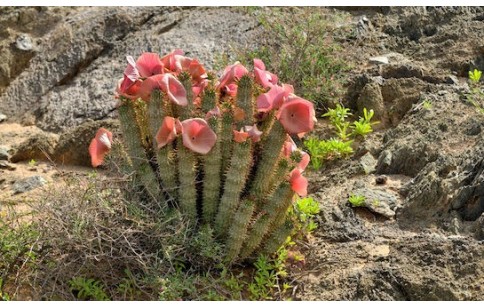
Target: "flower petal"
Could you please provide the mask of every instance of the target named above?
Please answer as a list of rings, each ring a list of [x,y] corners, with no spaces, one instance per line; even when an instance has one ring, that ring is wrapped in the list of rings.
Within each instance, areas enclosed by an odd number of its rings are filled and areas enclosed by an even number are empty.
[[[222,75],[219,80],[219,82],[216,88],[218,89],[223,88],[227,85],[232,83],[239,79],[244,75],[248,73],[248,71],[243,65],[238,62],[237,62],[232,65],[226,67]]]
[[[162,90],[166,93],[171,101],[177,105],[184,106],[188,105],[187,94],[185,89],[181,82],[177,78],[170,74],[164,74],[161,82],[161,86]]]
[[[278,78],[275,74],[269,72],[259,68],[255,67],[254,70],[255,79],[257,83],[258,83],[265,88],[270,87],[271,87],[277,84]]]
[[[179,49],[176,49],[170,53],[166,55],[161,58],[161,61],[165,68],[173,72],[175,72],[177,69],[177,61],[175,57],[176,56],[183,56],[184,54],[183,50]]]
[[[191,118],[193,119],[188,119],[181,122],[183,128],[182,137],[184,146],[197,153],[202,154],[207,154],[212,148],[215,144],[217,137],[215,133],[209,126],[205,120],[200,118]]]
[[[158,54],[154,53],[145,52],[140,56],[136,62],[136,67],[138,70],[141,77],[148,77],[159,74],[163,73],[164,66],[159,57]]]
[[[149,102],[150,100],[151,94],[153,90],[162,88],[161,85],[163,78],[164,74],[160,74],[152,76],[151,76],[145,79],[141,84],[139,91],[139,97],[141,97],[145,102]]]
[[[241,129],[240,131],[234,130],[233,131],[234,137],[234,141],[238,143],[245,142],[249,136],[249,133],[245,132]]]
[[[263,132],[258,129],[256,124],[252,125],[254,126],[246,126],[244,127],[246,132],[248,133],[253,142],[259,142],[261,138],[262,133]]]
[[[136,62],[135,62],[133,57],[131,56],[127,56],[128,65],[124,71],[124,76],[126,77],[133,82],[139,78],[140,76],[139,72],[136,66]]]
[[[162,124],[155,137],[159,149],[163,147],[167,144],[171,142],[176,138],[177,134],[181,133],[181,129],[179,126],[177,129],[177,123],[175,122],[179,120],[169,116],[166,116],[163,120]]]
[[[100,128],[97,132],[94,138],[91,142],[89,146],[89,152],[91,159],[91,163],[93,167],[97,167],[103,163],[104,156],[110,151],[112,142],[112,133],[104,128]]]
[[[308,194],[307,193],[308,180],[303,176],[298,168],[296,168],[291,171],[290,176],[289,182],[290,182],[292,190],[298,194],[299,196],[304,197]]]
[[[284,103],[278,111],[276,116],[284,127],[287,133],[292,134],[299,134],[308,132],[312,130],[316,121],[314,108],[312,103],[299,97],[293,96]]]
[[[261,70],[265,70],[266,69],[265,65],[262,60],[254,58],[256,59],[253,60],[254,66],[254,68],[257,68]]]

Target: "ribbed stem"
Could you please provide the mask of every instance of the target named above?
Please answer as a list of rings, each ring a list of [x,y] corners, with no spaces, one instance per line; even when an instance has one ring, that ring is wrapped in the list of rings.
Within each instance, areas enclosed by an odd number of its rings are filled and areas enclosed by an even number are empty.
[[[154,90],[151,95],[151,100],[148,106],[148,118],[152,140],[153,147],[158,165],[158,173],[162,181],[162,185],[164,190],[169,196],[172,201],[176,200],[177,198],[176,165],[176,159],[172,143],[166,145],[162,148],[158,150],[158,145],[156,141],[156,135],[163,121],[164,117],[168,115],[169,111],[167,105],[172,103],[166,101],[166,96],[158,90]]]
[[[184,88],[185,88],[188,105],[180,108],[179,110],[181,119],[184,120],[189,118],[192,117],[192,111],[194,110],[193,97],[191,78],[189,74],[186,72],[182,72],[178,77]]]
[[[241,253],[241,259],[249,257],[260,245],[265,235],[269,233],[271,229],[274,229],[274,222],[283,212],[284,216],[289,206],[292,204],[292,199],[293,193],[288,182],[283,182],[269,198],[269,200],[262,205],[261,209],[262,215],[253,223]]]
[[[236,99],[237,97],[237,107],[241,108],[244,111],[245,115],[244,119],[241,121],[242,125],[252,125],[254,120],[254,113],[253,90],[253,83],[252,78],[247,75],[241,77],[238,83],[237,94]]]
[[[214,146],[208,155],[202,157],[204,171],[203,192],[203,200],[202,209],[204,222],[211,224],[214,219],[219,204],[221,181],[221,169],[222,163],[220,158],[221,152],[221,139],[218,138]],[[216,133],[219,137],[221,128],[219,118],[211,118],[208,122],[210,126]]]
[[[180,183],[178,201],[179,199],[179,206],[181,210],[192,222],[196,222],[197,215],[196,202],[197,196],[195,178],[196,180],[196,159],[194,153],[183,145],[182,136],[179,136],[177,141],[178,147],[177,155],[178,154],[179,179]]]
[[[294,227],[292,222],[288,219],[268,237],[264,246],[261,253],[268,255],[276,252],[285,242],[287,238],[291,234]]]
[[[249,200],[244,200],[241,204],[236,212],[231,226],[229,231],[228,238],[226,246],[227,250],[226,260],[229,262],[233,262],[237,257],[239,253],[245,238],[247,234],[247,229],[255,207],[253,202]]]
[[[274,173],[276,165],[277,165],[281,150],[287,135],[281,123],[276,120],[274,122],[270,132],[262,141],[263,142],[262,147],[261,159],[257,167],[257,169],[250,193],[254,195],[261,200],[267,193],[270,187],[271,179]]]
[[[217,235],[222,238],[226,235],[239,202],[240,195],[245,185],[250,168],[252,158],[251,153],[251,148],[252,140],[249,139],[245,142],[239,143],[235,143],[229,169],[226,174],[226,178],[224,187],[224,191],[221,199],[218,212],[216,217],[215,230]]]
[[[233,138],[233,128],[234,130],[233,121],[233,115],[231,110],[225,109],[222,114],[222,121],[220,137],[221,141],[221,152],[222,174],[224,175],[227,170],[230,163],[230,159],[234,144],[232,140]]]
[[[140,181],[153,199],[159,202],[163,203],[165,202],[164,197],[160,189],[159,184],[154,172],[148,162],[145,151],[142,144],[141,130],[137,123],[135,111],[131,103],[126,103],[118,108],[121,127],[127,147],[127,151],[130,157],[133,167],[140,179]]]

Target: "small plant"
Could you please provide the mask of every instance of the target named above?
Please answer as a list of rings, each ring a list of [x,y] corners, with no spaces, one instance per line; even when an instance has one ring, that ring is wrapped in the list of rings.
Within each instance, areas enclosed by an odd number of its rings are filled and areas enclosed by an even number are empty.
[[[476,69],[473,70],[468,72],[470,81],[470,88],[471,92],[470,93],[466,95],[467,100],[482,114],[484,114],[484,91],[480,88],[479,84],[481,79],[482,73],[482,72]]]
[[[354,207],[360,207],[365,205],[366,200],[365,196],[361,195],[353,194],[352,193],[348,199],[348,202]]]
[[[380,122],[371,120],[374,114],[373,110],[368,111],[365,107],[363,110],[363,117],[360,117],[359,120],[352,123],[346,121],[347,118],[352,115],[349,109],[340,104],[338,104],[334,109],[330,108],[323,116],[328,117],[331,124],[332,124],[337,136],[329,139],[330,140],[321,140],[315,137],[309,137],[304,142],[305,147],[306,147],[311,155],[311,161],[312,167],[316,170],[320,169],[325,161],[347,157],[353,153],[352,143],[355,140],[351,138],[364,137],[373,131],[372,126]]]
[[[339,158],[343,158],[347,157],[353,153],[353,149],[351,146],[353,140],[346,141],[336,138],[332,138],[328,140],[321,140],[314,137],[310,137],[304,141],[304,144],[308,150],[311,155],[311,161],[312,167],[316,170],[321,168],[324,161],[327,161]]]
[[[368,134],[372,132],[373,132],[372,126],[379,123],[378,121],[372,122],[371,121],[372,118],[374,114],[373,110],[368,111],[365,107],[363,110],[363,117],[360,117],[358,121],[354,121],[352,127],[351,125],[352,131],[352,135],[355,137],[360,136],[364,137]]]
[[[424,100],[422,103],[423,108],[426,110],[431,110],[432,108],[432,102],[429,100]]]
[[[34,159],[31,159],[28,163],[29,167],[35,167],[37,163],[38,162]]]
[[[314,199],[310,197],[300,198],[299,197],[292,208],[293,214],[297,219],[296,230],[301,230],[303,234],[308,234],[315,230],[317,227],[316,221],[315,223],[314,218],[320,211],[319,205]]]
[[[93,279],[88,279],[81,277],[74,277],[70,282],[71,292],[75,293],[77,298],[83,300],[107,301],[111,300],[110,299],[105,292],[103,286],[101,282]]]

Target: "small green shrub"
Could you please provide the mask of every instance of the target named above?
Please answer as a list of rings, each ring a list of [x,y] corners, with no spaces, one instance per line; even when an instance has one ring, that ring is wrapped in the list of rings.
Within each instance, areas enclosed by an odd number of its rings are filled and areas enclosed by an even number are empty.
[[[106,301],[110,300],[108,296],[104,291],[104,287],[101,282],[94,279],[87,279],[83,277],[74,277],[70,282],[71,292],[75,293],[77,298],[83,300]]]
[[[466,99],[482,114],[484,114],[484,91],[480,88],[479,84],[481,79],[482,73],[482,72],[476,69],[472,70],[474,71],[469,71],[470,88],[471,92],[470,93],[466,95]]]
[[[356,207],[360,207],[365,205],[366,200],[365,196],[361,195],[353,194],[352,193],[348,199],[348,201],[352,206]]]

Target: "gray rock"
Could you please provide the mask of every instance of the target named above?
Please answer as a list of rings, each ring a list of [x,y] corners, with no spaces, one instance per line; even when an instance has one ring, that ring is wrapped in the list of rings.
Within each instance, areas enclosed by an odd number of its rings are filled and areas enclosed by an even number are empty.
[[[357,101],[357,106],[358,110],[362,115],[364,108],[371,111],[371,108],[374,112],[374,115],[372,119],[373,120],[381,121],[385,116],[385,107],[383,97],[381,91],[380,85],[374,82],[370,82],[365,85]]]
[[[189,57],[198,58],[208,69],[212,68],[217,54],[224,53],[233,54],[231,47],[256,44],[255,34],[258,28],[256,19],[241,12],[227,8],[211,8],[183,9],[172,7],[83,7],[68,9],[57,23],[50,24],[41,39],[35,53],[19,76],[11,79],[0,97],[0,111],[11,117],[19,117],[29,111],[33,111],[37,118],[36,125],[44,130],[57,133],[81,124],[90,119],[98,120],[113,117],[116,103],[115,88],[126,66],[126,55],[131,55],[136,58],[144,51],[151,50],[163,55],[177,48],[183,49]]]
[[[17,170],[16,169],[16,167],[8,162],[9,161],[4,160],[0,160],[0,169],[5,169],[11,171]]]
[[[368,152],[360,158],[359,163],[360,161],[360,165],[365,173],[366,174],[370,174],[374,172],[375,172],[377,163],[377,161],[373,156],[372,154]]]
[[[35,175],[15,182],[12,188],[15,194],[23,193],[44,185],[48,182],[42,177],[38,175]]]
[[[367,208],[371,211],[375,213],[379,214],[387,218],[392,218],[395,216],[395,212],[401,205],[397,197],[394,193],[380,189],[363,188],[359,189],[354,189],[353,192],[356,195],[360,195],[365,197],[365,202],[363,206]]]
[[[388,57],[384,56],[377,56],[375,57],[371,57],[369,58],[369,62],[375,64],[389,64],[389,60]]]
[[[50,133],[44,132],[39,132],[26,140],[17,146],[16,147],[10,159],[13,162],[26,161],[31,159],[42,160],[48,160],[53,155],[55,147],[59,138],[58,135]]]
[[[33,45],[31,37],[27,34],[20,34],[16,40],[16,47],[20,50],[25,51],[29,51],[33,49],[34,48]]]
[[[8,148],[4,146],[0,146],[0,160],[8,160],[10,156],[8,152]]]

